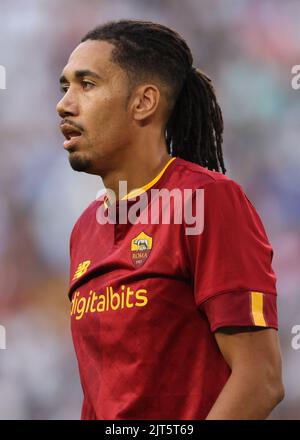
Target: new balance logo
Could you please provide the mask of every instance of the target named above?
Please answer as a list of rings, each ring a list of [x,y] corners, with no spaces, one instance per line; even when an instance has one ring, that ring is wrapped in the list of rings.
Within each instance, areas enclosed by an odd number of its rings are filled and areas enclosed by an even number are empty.
[[[79,278],[87,272],[89,265],[90,267],[91,261],[89,260],[87,260],[79,264],[77,269],[74,275],[73,280],[75,280]]]

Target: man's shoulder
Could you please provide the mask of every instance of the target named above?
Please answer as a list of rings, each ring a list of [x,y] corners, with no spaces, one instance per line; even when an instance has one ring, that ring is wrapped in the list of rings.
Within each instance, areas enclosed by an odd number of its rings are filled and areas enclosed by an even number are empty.
[[[178,158],[176,159],[174,170],[171,176],[171,183],[174,188],[177,184],[179,189],[183,189],[187,188],[189,189],[204,188],[209,185],[214,184],[218,186],[223,183],[235,186],[235,185],[239,186],[236,182],[227,176],[220,172],[208,170],[208,169],[198,164]]]

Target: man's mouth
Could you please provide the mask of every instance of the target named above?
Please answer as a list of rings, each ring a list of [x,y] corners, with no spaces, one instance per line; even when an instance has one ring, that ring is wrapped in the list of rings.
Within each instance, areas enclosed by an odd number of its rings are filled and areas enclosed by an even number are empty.
[[[81,130],[80,130],[72,125],[65,123],[60,125],[61,132],[62,132],[66,139],[63,144],[65,149],[69,149],[69,148],[74,146],[78,141],[78,140],[82,134]]]

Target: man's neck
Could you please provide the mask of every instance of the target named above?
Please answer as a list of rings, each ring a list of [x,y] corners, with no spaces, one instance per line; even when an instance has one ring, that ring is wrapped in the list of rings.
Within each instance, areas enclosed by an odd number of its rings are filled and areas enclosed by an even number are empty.
[[[105,188],[112,190],[115,194],[116,199],[122,198],[133,190],[145,186],[150,182],[158,175],[168,162],[170,160],[170,156],[165,149],[161,148],[158,153],[154,155],[149,154],[142,157],[135,156],[126,161],[120,161],[120,167],[117,169],[112,171],[102,178]],[[120,186],[119,182],[121,181],[126,182],[125,191],[125,195],[123,189],[121,193],[119,193]]]

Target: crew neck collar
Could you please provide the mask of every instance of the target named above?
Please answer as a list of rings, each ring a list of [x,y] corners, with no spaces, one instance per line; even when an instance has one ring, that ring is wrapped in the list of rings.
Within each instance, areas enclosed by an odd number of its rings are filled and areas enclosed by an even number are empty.
[[[137,196],[138,196],[151,189],[161,187],[161,185],[169,173],[171,169],[170,165],[174,163],[177,158],[175,157],[171,157],[170,159],[160,172],[159,172],[155,178],[154,178],[149,182],[143,186],[132,190],[121,199],[116,201],[117,205],[120,201],[125,201],[125,200],[129,201],[133,199],[135,200]],[[104,197],[104,201],[103,201],[105,208],[108,208],[109,204],[107,195],[105,193]]]

